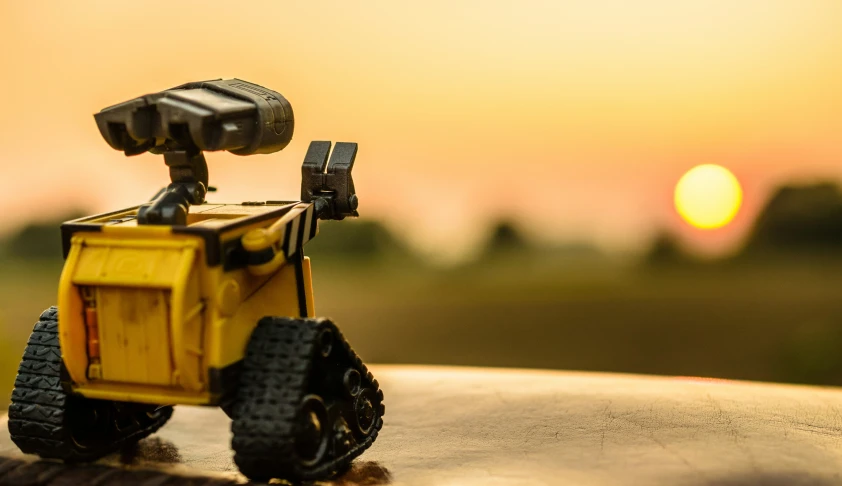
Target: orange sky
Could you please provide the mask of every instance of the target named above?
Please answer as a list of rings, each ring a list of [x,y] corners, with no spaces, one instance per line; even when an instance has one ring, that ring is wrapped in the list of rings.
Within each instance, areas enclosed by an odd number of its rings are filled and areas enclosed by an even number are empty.
[[[515,216],[534,235],[555,240],[587,239],[614,250],[642,248],[659,226],[675,229],[699,250],[716,251],[737,243],[770,189],[782,181],[842,176],[842,3],[837,0],[574,1],[275,2],[188,1],[109,2],[0,2],[0,97],[0,184],[1,232],[39,215],[53,216],[75,206],[99,211],[142,202],[168,181],[165,167],[156,155],[125,158],[102,142],[91,115],[104,106],[189,81],[221,77],[240,77],[285,93],[297,113],[294,142],[282,153],[244,158],[216,153],[208,155],[212,184],[221,187],[212,200],[276,199],[297,196],[302,156],[312,138],[360,142],[355,178],[363,215],[382,218],[421,247],[456,255],[481,238],[488,221],[501,215]],[[672,206],[672,187],[684,171],[699,163],[717,163],[732,169],[744,185],[746,203],[735,223],[712,234],[691,229],[679,221]]]

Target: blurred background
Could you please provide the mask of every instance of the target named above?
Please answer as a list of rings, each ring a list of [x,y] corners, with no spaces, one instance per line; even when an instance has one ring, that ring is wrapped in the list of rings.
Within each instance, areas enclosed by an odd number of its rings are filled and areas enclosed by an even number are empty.
[[[550,368],[700,376],[835,385],[842,384],[842,159],[842,3],[836,0],[642,1],[402,2],[90,2],[0,2],[0,210],[0,394],[8,393],[26,338],[41,311],[54,303],[61,264],[59,222],[76,216],[136,205],[147,200],[169,180],[160,156],[125,157],[104,144],[91,115],[105,106],[190,81],[236,76],[284,93],[296,111],[296,137],[283,153],[245,158],[219,153],[208,154],[214,203],[293,198],[299,194],[300,164],[311,139],[360,142],[354,174],[362,219],[322,224],[320,236],[306,248],[313,261],[317,314],[333,317],[366,361]],[[685,173],[701,163],[722,165],[735,176],[740,188],[697,182],[694,204],[701,210],[723,198],[739,196],[717,228],[707,229],[675,210],[676,185]]]

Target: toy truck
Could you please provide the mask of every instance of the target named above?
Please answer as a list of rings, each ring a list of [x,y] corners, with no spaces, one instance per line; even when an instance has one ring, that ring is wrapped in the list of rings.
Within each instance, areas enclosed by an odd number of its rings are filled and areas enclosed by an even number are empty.
[[[301,200],[208,204],[208,170],[203,152],[225,150],[238,155],[267,154],[281,150],[291,141],[294,125],[292,107],[280,93],[237,79],[191,83],[106,108],[94,116],[105,142],[129,156],[147,152],[163,155],[172,182],[149,202],[139,206],[71,221],[61,226],[65,263],[59,282],[58,306],[43,312],[27,343],[15,382],[7,423],[12,439],[23,452],[66,461],[91,461],[156,432],[172,416],[174,404],[219,406],[232,418],[234,460],[243,474],[254,480],[325,478],[343,469],[374,442],[383,422],[383,392],[331,320],[315,317],[310,261],[301,250],[318,232],[318,220],[357,216],[357,200],[351,175],[358,145],[348,143],[311,142],[303,163]]]

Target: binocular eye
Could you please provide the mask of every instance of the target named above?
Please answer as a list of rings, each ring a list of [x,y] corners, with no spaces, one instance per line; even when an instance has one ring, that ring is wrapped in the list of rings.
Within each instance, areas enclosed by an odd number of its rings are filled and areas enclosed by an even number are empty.
[[[127,155],[135,155],[159,147],[163,150],[213,151],[224,150],[240,155],[273,153],[284,148],[293,137],[294,119],[291,105],[281,94],[242,80],[232,79],[189,83],[164,91],[143,96],[102,110],[95,117],[100,133],[112,148],[123,151]]]

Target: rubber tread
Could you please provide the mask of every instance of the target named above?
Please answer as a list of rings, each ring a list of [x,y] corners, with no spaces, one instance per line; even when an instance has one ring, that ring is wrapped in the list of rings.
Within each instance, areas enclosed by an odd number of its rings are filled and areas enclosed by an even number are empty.
[[[62,367],[60,346],[58,334],[58,308],[52,307],[42,314],[29,339],[16,378],[8,414],[8,428],[13,442],[25,453],[36,454],[44,458],[61,459],[67,461],[90,461],[117,450],[125,444],[139,440],[157,431],[172,416],[172,407],[162,407],[160,416],[148,424],[130,429],[110,443],[87,449],[82,449],[74,444],[66,423],[70,396],[62,383]],[[86,400],[79,396],[76,400]]]
[[[352,461],[372,445],[382,427],[385,408],[382,403],[383,395],[377,382],[334,324],[327,319],[314,319],[267,317],[262,319],[254,330],[246,351],[237,399],[234,404],[234,419],[232,423],[234,460],[243,474],[253,480],[264,481],[274,478],[297,480],[325,479],[347,468]],[[325,328],[334,333],[332,360],[341,354],[369,383],[379,401],[377,419],[369,436],[342,455],[310,468],[303,467],[297,459],[294,449],[294,436],[298,407],[307,394],[312,362],[317,353],[318,337]]]

